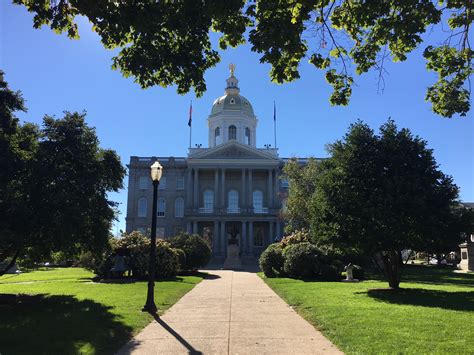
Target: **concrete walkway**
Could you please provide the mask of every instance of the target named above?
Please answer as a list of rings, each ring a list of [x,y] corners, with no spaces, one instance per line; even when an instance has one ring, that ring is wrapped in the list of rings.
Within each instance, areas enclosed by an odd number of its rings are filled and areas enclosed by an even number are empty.
[[[227,271],[207,271],[209,276],[188,293],[162,316],[151,323],[119,351],[119,354],[297,354],[342,354],[332,343],[294,311],[267,286],[255,273]]]

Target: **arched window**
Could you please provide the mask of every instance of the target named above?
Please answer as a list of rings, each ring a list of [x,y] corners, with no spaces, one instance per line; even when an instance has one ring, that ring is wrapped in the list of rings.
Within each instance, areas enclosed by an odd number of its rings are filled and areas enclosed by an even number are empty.
[[[157,212],[157,216],[159,217],[163,217],[165,216],[166,204],[166,200],[163,198],[159,198],[158,201]]]
[[[254,212],[260,213],[263,212],[263,195],[262,191],[258,190],[254,190],[253,193],[252,198],[253,196],[253,204]]]
[[[213,212],[214,200],[214,192],[211,190],[205,190],[204,193],[204,212],[208,213],[212,213]]]
[[[215,145],[217,145],[221,143],[222,142],[220,132],[220,127],[216,127],[215,130]]]
[[[245,137],[247,145],[251,145],[250,129],[247,127],[246,126],[245,133]]]
[[[147,213],[147,199],[143,197],[138,200],[138,217],[146,217]]]
[[[239,196],[237,191],[235,190],[230,190],[228,193],[228,212],[231,213],[238,213],[239,211]]]
[[[229,136],[229,140],[234,140],[236,139],[237,131],[237,130],[235,125],[230,125],[232,126],[229,126],[228,130]]]

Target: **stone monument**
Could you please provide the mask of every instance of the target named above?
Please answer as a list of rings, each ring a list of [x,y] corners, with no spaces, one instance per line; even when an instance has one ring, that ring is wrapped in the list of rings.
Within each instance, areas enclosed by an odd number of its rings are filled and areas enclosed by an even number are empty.
[[[459,244],[461,255],[461,260],[459,266],[460,269],[466,271],[474,271],[474,235],[471,235],[470,238],[468,237],[466,242],[460,245]]]
[[[238,234],[239,236],[239,231],[234,226],[229,229],[230,238],[228,239],[227,252],[227,256],[225,260],[223,268],[228,269],[237,270],[242,268],[242,264],[240,258],[239,251],[240,253]]]

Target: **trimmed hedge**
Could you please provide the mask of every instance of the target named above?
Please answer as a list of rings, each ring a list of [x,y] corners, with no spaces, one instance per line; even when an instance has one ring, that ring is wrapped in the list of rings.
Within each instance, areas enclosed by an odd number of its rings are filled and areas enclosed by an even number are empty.
[[[269,245],[266,250],[262,252],[259,260],[259,264],[261,269],[267,277],[273,277],[282,276],[283,274],[284,259],[283,254],[283,249],[280,243],[274,243]]]
[[[101,278],[108,278],[116,276],[123,276],[111,272],[111,269],[114,265],[116,256],[120,256],[125,258],[125,264],[131,272],[132,276],[139,279],[147,278],[149,267],[150,239],[139,232],[135,231],[129,234],[123,234],[121,238],[111,241],[111,250],[107,252],[94,268],[94,272]],[[155,278],[168,278],[176,276],[180,269],[180,258],[185,253],[172,247],[166,240],[158,239],[156,243],[156,259]]]
[[[183,250],[185,254],[185,258],[183,266],[181,265],[182,270],[187,270],[192,271],[196,270],[200,267],[206,266],[209,262],[211,258],[211,249],[207,241],[202,237],[196,234],[190,235],[186,233],[183,233],[169,239],[169,241],[173,247]]]
[[[342,279],[343,263],[334,251],[329,248],[320,248],[311,242],[311,239],[307,231],[302,230],[285,237],[278,243],[271,244],[261,255],[259,261],[260,267],[266,277],[281,277],[286,276],[294,278],[313,278],[326,281],[338,281]]]
[[[320,272],[322,252],[316,246],[308,242],[302,242],[302,243],[290,245],[284,249],[283,254],[285,260],[283,269],[286,275],[297,278],[306,278],[317,277]]]

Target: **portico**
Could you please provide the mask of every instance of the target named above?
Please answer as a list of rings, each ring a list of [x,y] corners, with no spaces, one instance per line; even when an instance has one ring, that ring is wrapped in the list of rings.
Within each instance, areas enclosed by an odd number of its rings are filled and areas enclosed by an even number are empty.
[[[188,160],[189,184],[193,186],[192,193],[192,205],[187,207],[185,215],[188,219],[187,231],[191,233],[208,234],[212,240],[213,254],[217,257],[225,257],[227,242],[230,237],[230,229],[236,230],[240,253],[244,257],[251,257],[258,256],[266,245],[275,239],[281,237],[281,224],[279,220],[280,204],[278,195],[279,189],[279,177],[280,161],[274,157],[273,152],[261,152],[254,148],[250,151],[248,147],[242,146],[236,142],[231,142],[224,146],[208,149],[194,149]]]

